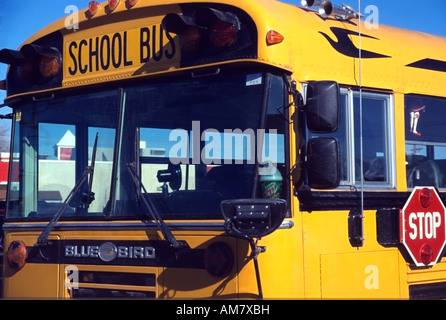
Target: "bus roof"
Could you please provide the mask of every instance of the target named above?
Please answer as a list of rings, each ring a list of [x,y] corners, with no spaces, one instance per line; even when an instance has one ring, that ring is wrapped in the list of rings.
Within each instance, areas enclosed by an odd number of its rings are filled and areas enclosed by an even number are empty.
[[[220,4],[232,5],[246,11],[256,23],[259,38],[258,45],[258,61],[284,69],[293,74],[293,78],[302,82],[314,80],[334,80],[344,85],[384,89],[397,92],[436,95],[444,94],[444,86],[446,82],[446,38],[438,36],[381,25],[370,28],[362,20],[358,25],[358,20],[340,21],[333,17],[324,19],[315,12],[307,9],[273,0],[244,0],[208,1],[198,0],[193,3]],[[191,1],[180,0],[175,3],[165,0],[154,0],[146,1],[140,0],[130,9],[123,0],[113,12],[107,12],[107,2],[101,3],[101,8],[93,17],[89,17],[87,8],[79,12],[78,31],[66,27],[67,16],[39,31],[24,43],[30,43],[51,33],[60,33],[65,37],[73,33],[78,37],[92,37],[93,33],[88,28],[101,25],[101,32],[110,32],[118,27],[126,28],[125,20],[132,17],[143,18],[149,7],[158,6],[161,19],[168,12],[181,12],[181,6]],[[285,37],[282,43],[275,45],[269,45],[263,40],[269,30],[275,30]],[[117,17],[108,21],[114,24],[108,27],[104,25],[106,17]],[[358,59],[359,47],[361,47],[361,59]]]

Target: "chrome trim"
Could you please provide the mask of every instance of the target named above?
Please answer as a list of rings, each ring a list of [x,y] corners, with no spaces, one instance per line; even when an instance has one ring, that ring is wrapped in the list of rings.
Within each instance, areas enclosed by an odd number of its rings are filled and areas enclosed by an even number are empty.
[[[75,223],[58,223],[55,225],[53,230],[58,230],[62,231],[69,230],[86,230],[84,229],[93,230],[137,230],[158,229],[157,224],[152,222],[107,222],[103,223],[97,222],[92,223],[88,222],[84,223],[77,222]],[[182,222],[166,223],[167,227],[172,230],[179,230],[220,231],[224,231],[224,221],[220,222]],[[3,224],[3,231],[40,231],[46,227],[47,223],[14,223],[8,222]],[[294,225],[293,221],[287,220],[282,222],[279,229],[291,229]]]
[[[312,11],[317,12],[321,17],[325,19],[333,15],[336,19],[344,21],[354,19],[352,18],[358,19],[364,16],[361,13],[356,11],[350,6],[343,4],[340,6],[333,5],[330,0],[321,1],[315,0],[301,0],[301,6],[306,9]],[[319,6],[319,9],[314,8]]]
[[[290,229],[294,227],[294,222],[290,220],[284,220],[281,224],[278,229]]]
[[[100,222],[88,223],[90,222],[83,223],[77,222],[75,223],[58,223],[54,226],[54,230],[81,230],[85,229],[94,230],[137,230],[158,229],[158,224],[151,222],[117,222],[119,223],[107,222],[102,223]],[[165,223],[172,230],[223,230],[224,222],[206,222],[202,223],[194,222],[179,222],[177,223]],[[22,224],[6,223],[2,226],[5,231],[16,230],[42,230],[46,225],[46,223],[42,224],[35,223],[31,224]]]

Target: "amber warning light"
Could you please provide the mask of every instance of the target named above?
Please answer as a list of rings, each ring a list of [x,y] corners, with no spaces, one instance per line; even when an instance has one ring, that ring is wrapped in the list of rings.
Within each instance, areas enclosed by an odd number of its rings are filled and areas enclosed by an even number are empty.
[[[12,269],[19,270],[23,268],[26,262],[27,256],[27,251],[26,246],[24,242],[20,240],[15,240],[17,241],[12,241],[9,246],[7,252],[7,260],[8,264]]]

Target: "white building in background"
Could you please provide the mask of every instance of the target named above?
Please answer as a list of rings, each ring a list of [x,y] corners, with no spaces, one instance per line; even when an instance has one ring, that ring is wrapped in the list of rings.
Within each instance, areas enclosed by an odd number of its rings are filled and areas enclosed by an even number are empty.
[[[74,150],[75,146],[75,135],[69,130],[67,130],[63,137],[58,142],[55,147],[56,149],[56,155],[58,160],[72,160],[72,151]]]

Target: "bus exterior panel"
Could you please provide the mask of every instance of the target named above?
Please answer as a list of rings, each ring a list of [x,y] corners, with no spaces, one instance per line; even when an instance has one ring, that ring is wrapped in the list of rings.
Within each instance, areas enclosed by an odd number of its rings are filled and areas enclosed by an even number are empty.
[[[10,65],[7,76],[7,97],[4,103],[12,108],[13,121],[4,232],[3,296],[7,298],[124,298],[172,299],[184,298],[269,299],[347,299],[444,298],[446,293],[444,252],[423,251],[424,266],[418,267],[402,241],[403,209],[417,187],[425,187],[423,197],[434,187],[442,200],[446,186],[446,138],[440,129],[446,121],[442,111],[446,106],[443,87],[446,82],[446,39],[381,25],[378,29],[368,28],[354,13],[345,10],[340,16],[321,17],[315,7],[298,7],[271,0],[225,1],[138,1],[120,1],[115,9],[107,2],[79,11],[79,30],[66,29],[64,18],[37,32],[18,49],[0,50],[0,61]],[[432,237],[435,227],[446,228],[446,213],[440,212],[425,231]],[[435,239],[424,239],[429,249]]]

